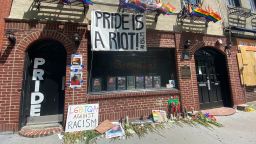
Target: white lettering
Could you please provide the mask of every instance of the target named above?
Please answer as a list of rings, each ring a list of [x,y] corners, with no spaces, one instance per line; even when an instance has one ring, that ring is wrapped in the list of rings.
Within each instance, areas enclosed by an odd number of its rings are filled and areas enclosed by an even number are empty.
[[[36,104],[40,104],[44,99],[44,95],[42,93],[38,92],[32,92],[31,95],[31,103],[32,105]]]
[[[41,104],[36,104],[38,105],[31,105],[30,112],[30,116],[40,116],[40,114]]]
[[[33,91],[38,92],[39,92],[40,85],[40,81],[38,80],[36,81],[35,82],[35,90]]]
[[[43,79],[44,71],[41,69],[34,69],[33,71],[33,75],[32,80],[45,80]]]
[[[45,62],[46,61],[42,58],[35,58],[34,61],[34,68],[38,68],[39,65],[43,65]]]
[[[34,92],[31,93],[31,103],[30,112],[30,116],[40,116],[41,106],[42,101],[43,103],[44,98],[44,94],[40,92],[39,93],[40,87],[40,80],[45,80],[43,79],[44,71],[45,70],[39,69],[38,70],[38,66],[41,65],[45,64],[45,60],[42,58],[35,58],[34,61],[34,66],[32,80],[36,81],[35,82],[35,85]]]

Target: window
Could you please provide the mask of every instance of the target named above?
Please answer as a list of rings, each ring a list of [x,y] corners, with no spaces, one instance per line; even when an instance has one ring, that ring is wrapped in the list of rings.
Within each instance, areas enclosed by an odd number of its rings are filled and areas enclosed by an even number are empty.
[[[241,7],[241,5],[240,0],[228,0],[228,5],[236,7]]]
[[[91,92],[108,91],[128,90],[133,89],[152,89],[166,88],[166,84],[168,84],[170,80],[176,80],[176,70],[175,53],[175,49],[159,48],[148,48],[147,52],[102,52],[98,51],[93,52],[93,58],[92,56],[92,52],[90,52],[89,56],[89,63],[92,63],[92,66],[90,80],[90,86],[89,88]]]
[[[256,0],[250,0],[251,10],[254,11],[256,10],[256,6],[255,3],[256,5]]]
[[[184,7],[188,5],[186,4],[190,4],[189,3],[193,5],[194,6],[198,6],[198,4],[202,3],[201,0],[184,0],[180,1],[182,2],[181,6]]]
[[[183,0],[184,3],[190,3],[194,5],[197,4],[201,3],[201,0]]]

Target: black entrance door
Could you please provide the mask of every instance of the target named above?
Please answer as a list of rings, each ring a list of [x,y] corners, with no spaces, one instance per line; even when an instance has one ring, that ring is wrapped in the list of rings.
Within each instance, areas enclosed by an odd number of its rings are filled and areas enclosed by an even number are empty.
[[[197,77],[199,94],[200,106],[201,109],[209,108],[226,106],[230,106],[229,91],[228,79],[226,63],[225,56],[219,53],[214,50],[205,48],[206,49],[201,49],[197,51],[196,51],[195,55],[196,65],[196,73]]]
[[[62,121],[62,118],[64,106],[64,84],[66,68],[66,52],[64,47],[59,42],[52,40],[40,40],[32,45],[28,48],[26,57],[24,75],[24,81],[22,103],[23,103],[21,115],[21,127],[27,123],[37,123],[58,122]]]

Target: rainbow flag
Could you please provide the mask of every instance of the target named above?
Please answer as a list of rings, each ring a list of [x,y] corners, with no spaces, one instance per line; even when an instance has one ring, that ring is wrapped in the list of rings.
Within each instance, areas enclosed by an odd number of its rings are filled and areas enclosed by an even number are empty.
[[[215,23],[216,22],[221,20],[221,16],[216,12],[209,7],[208,8],[209,14],[206,18],[207,20],[212,21]]]
[[[209,14],[209,12],[205,10],[204,10],[201,8],[198,7],[194,9],[193,10],[191,14],[195,16],[202,17],[207,17]]]
[[[141,5],[142,4],[138,5],[134,3],[131,3],[123,1],[121,5],[121,6],[125,8],[129,8],[141,13],[142,13],[147,9],[145,8]]]
[[[217,13],[213,11],[205,18],[207,19],[214,22],[214,23],[221,20],[222,19],[220,15]]]
[[[167,16],[168,15],[174,13],[174,11],[177,9],[175,7],[168,3],[169,4],[163,4],[162,6],[166,11]]]

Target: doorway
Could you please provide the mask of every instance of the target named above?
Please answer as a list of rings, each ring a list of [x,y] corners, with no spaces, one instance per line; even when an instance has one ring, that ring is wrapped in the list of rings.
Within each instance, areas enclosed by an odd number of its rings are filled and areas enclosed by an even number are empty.
[[[211,48],[202,48],[198,50],[195,52],[196,72],[198,86],[199,96],[200,105],[200,109],[204,109],[218,107],[224,107],[222,106],[231,107],[230,90],[229,81],[227,68],[227,64],[225,56],[219,52]]]
[[[26,54],[24,66],[24,76],[23,87],[21,111],[20,120],[20,126],[32,124],[53,123],[62,122],[63,120],[65,89],[66,61],[67,56],[66,51],[64,47],[60,42],[50,39],[46,39],[42,40],[39,40],[34,43],[27,49]]]

